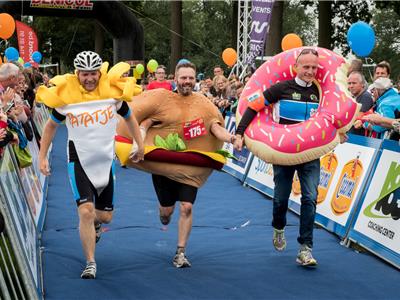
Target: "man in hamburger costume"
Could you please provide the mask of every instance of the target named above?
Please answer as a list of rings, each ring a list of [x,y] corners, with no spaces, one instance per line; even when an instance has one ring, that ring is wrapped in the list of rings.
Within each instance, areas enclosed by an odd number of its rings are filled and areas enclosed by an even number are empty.
[[[120,122],[117,128],[116,147],[116,153],[122,164],[152,173],[153,184],[160,204],[160,220],[165,226],[169,223],[174,210],[176,201],[180,201],[180,217],[178,225],[178,239],[176,255],[173,260],[174,267],[180,268],[192,266],[185,255],[185,249],[192,225],[192,207],[195,200],[198,188],[202,186],[214,169],[220,169],[226,161],[224,154],[220,150],[224,142],[234,142],[234,137],[223,127],[224,121],[217,108],[205,97],[199,93],[192,93],[196,78],[196,67],[191,63],[183,63],[177,65],[175,73],[177,84],[177,93],[161,89],[152,90],[135,97],[129,105],[133,111],[139,123],[145,146],[145,160],[135,164],[129,160],[132,138],[124,123]]]

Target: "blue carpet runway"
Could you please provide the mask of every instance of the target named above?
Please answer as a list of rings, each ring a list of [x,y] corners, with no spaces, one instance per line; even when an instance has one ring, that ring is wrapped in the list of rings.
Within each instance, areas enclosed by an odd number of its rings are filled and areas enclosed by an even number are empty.
[[[85,262],[79,238],[77,212],[68,181],[66,166],[66,128],[60,128],[54,141],[52,157],[52,174],[49,181],[47,217],[42,239],[44,272],[45,298],[50,300],[67,299],[290,299],[398,299],[398,287],[399,271],[369,253],[359,253],[341,246],[337,237],[322,229],[315,229],[314,254],[320,265],[315,269],[305,269],[294,263],[297,251],[298,216],[288,212],[287,240],[288,246],[285,252],[279,253],[273,249],[271,219],[272,202],[257,191],[241,186],[240,182],[229,175],[221,172],[214,172],[204,187],[200,189],[194,208],[194,223],[186,254],[192,263],[192,268],[174,269],[172,262],[176,247],[178,210],[174,214],[172,222],[167,228],[163,228],[158,219],[158,205],[149,174],[130,169],[117,168],[116,205],[113,222],[107,226],[97,246],[96,255],[98,270],[96,280],[83,280],[79,277]]]

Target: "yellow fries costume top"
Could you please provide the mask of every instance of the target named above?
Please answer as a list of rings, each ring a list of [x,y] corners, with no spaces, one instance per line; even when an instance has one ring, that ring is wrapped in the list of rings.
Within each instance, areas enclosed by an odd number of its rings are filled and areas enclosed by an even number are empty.
[[[121,78],[122,74],[129,71],[130,66],[126,63],[119,63],[107,72],[108,63],[104,62],[100,69],[101,75],[97,88],[89,93],[82,87],[76,74],[68,74],[57,76],[49,82],[55,86],[50,87],[40,86],[37,92],[36,100],[43,103],[53,109],[51,116],[54,121],[58,123],[65,121],[68,131],[68,140],[73,142],[82,167],[99,194],[109,182],[109,173],[103,170],[110,170],[114,155],[114,137],[118,120],[117,113],[129,118],[130,110],[124,101],[130,101],[132,96],[141,92],[141,88],[137,86],[134,78],[129,77]]]

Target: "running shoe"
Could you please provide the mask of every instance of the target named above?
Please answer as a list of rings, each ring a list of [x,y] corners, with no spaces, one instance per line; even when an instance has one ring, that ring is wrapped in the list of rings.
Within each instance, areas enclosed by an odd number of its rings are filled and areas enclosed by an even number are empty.
[[[102,224],[100,223],[95,223],[94,227],[95,225],[96,239],[96,243],[100,240],[102,231]]]
[[[317,263],[316,259],[313,258],[312,253],[312,248],[311,248],[306,245],[301,245],[297,256],[296,261],[297,263],[303,266],[316,266],[317,264]]]
[[[176,254],[173,260],[173,264],[176,268],[180,268],[191,267],[191,265],[189,261],[185,255],[185,253],[181,252]]]
[[[97,268],[96,266],[96,262],[88,262],[86,266],[81,275],[81,278],[84,279],[95,279],[96,275]]]
[[[274,228],[273,235],[273,244],[275,248],[277,251],[281,251],[285,250],[286,246],[286,241],[284,233],[284,229],[280,230]]]

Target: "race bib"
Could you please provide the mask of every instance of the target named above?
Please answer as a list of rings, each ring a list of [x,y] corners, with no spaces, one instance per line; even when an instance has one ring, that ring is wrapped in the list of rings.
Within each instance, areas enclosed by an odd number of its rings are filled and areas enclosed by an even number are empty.
[[[183,128],[184,138],[185,140],[189,140],[206,134],[206,128],[205,128],[203,119],[200,118],[195,120],[186,122],[183,123]]]

